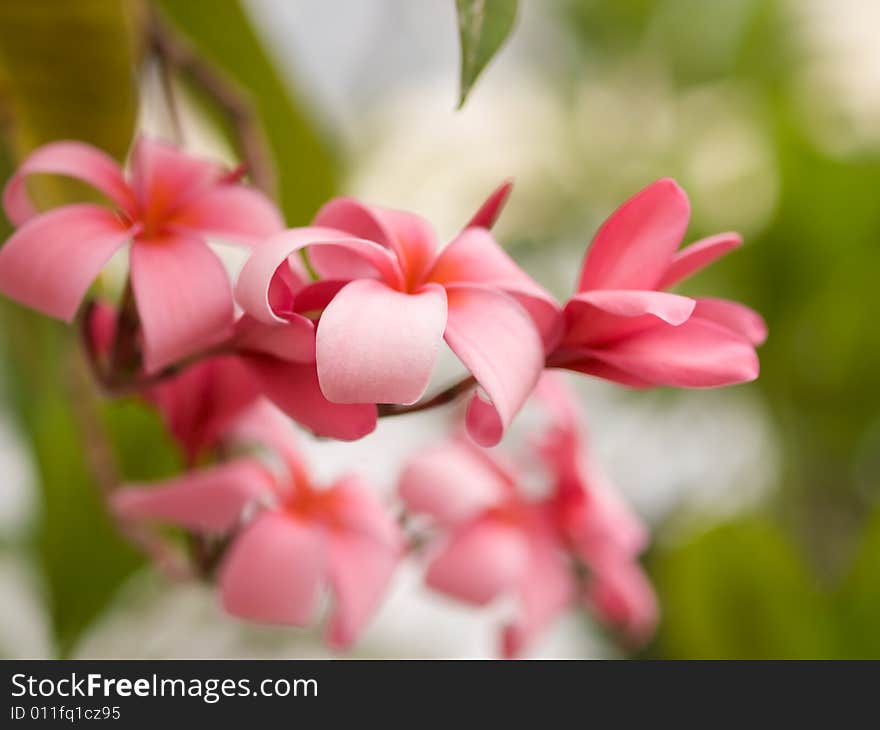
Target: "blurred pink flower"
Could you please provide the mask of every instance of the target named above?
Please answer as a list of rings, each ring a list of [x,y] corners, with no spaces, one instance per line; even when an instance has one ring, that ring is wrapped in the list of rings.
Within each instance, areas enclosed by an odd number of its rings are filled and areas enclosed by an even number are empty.
[[[112,254],[131,240],[130,277],[143,331],[146,370],[153,372],[213,342],[233,321],[233,306],[230,283],[223,265],[205,243],[204,235],[215,235],[250,246],[283,228],[282,219],[272,203],[261,193],[237,183],[233,176],[216,164],[189,156],[167,144],[141,137],[133,148],[128,179],[110,156],[84,143],[62,140],[32,151],[6,186],[2,199],[8,218],[19,228],[0,250],[0,292],[45,314],[70,321],[90,285]],[[29,199],[25,183],[28,175],[50,173],[76,178],[96,188],[110,200],[111,208],[89,203],[70,204],[38,215]]]
[[[513,262],[488,232],[510,190],[507,184],[494,193],[466,227],[443,251],[437,253],[435,232],[425,220],[413,214],[365,205],[348,197],[332,200],[319,211],[312,227],[288,230],[275,236],[253,252],[239,279],[235,295],[247,313],[267,325],[289,321],[292,312],[319,315],[316,340],[317,375],[324,394],[335,403],[414,403],[425,393],[443,337],[484,389],[491,403],[475,395],[469,407],[467,421],[470,433],[480,444],[494,445],[530,393],[543,369],[545,347],[554,345],[562,324],[557,303]],[[305,249],[321,281],[302,285],[294,274],[301,262],[291,254]]]
[[[211,356],[183,368],[180,372],[142,389],[143,397],[159,410],[168,429],[182,447],[190,463],[195,463],[202,452],[216,444],[230,425],[262,395],[303,426],[319,436],[354,441],[373,431],[377,420],[376,406],[369,404],[337,404],[327,401],[318,385],[314,353],[314,327],[311,321],[297,314],[289,326],[263,324],[244,314],[235,324],[227,340],[217,344],[217,349],[226,353]],[[89,324],[90,346],[98,362],[109,359],[116,328],[116,310],[100,300],[92,307]]]
[[[590,607],[601,621],[619,630],[630,641],[638,644],[651,636],[658,612],[654,594],[636,559],[648,540],[645,528],[587,457],[566,395],[544,375],[538,392],[553,412],[553,423],[540,442],[538,451],[553,480],[550,495],[535,499],[523,494],[520,470],[459,437],[417,455],[402,472],[398,491],[410,510],[429,515],[448,537],[430,561],[426,581],[434,589],[470,604],[484,605],[503,595],[513,596],[518,602],[517,616],[503,630],[501,646],[504,656],[516,656],[563,611],[581,601]]]
[[[126,485],[112,495],[112,506],[122,518],[174,524],[205,535],[231,535],[231,541],[219,569],[218,578],[223,605],[228,612],[248,620],[266,623],[305,626],[314,620],[323,586],[330,588],[334,602],[326,637],[331,647],[344,648],[354,642],[379,604],[402,552],[402,539],[397,524],[358,476],[344,476],[325,489],[313,485],[297,450],[291,424],[273,407],[262,400],[237,421],[226,437],[233,443],[250,443],[268,447],[283,464],[278,476],[256,458],[238,458],[153,485]]]
[[[660,179],[633,197],[612,214],[599,230],[586,254],[577,291],[565,306],[565,333],[555,352],[548,359],[548,365],[563,367],[633,386],[713,387],[754,380],[760,370],[755,348],[766,339],[767,329],[759,314],[739,303],[718,299],[685,297],[664,291],[741,244],[741,238],[735,233],[717,234],[677,251],[687,228],[690,211],[687,195],[672,179]]]

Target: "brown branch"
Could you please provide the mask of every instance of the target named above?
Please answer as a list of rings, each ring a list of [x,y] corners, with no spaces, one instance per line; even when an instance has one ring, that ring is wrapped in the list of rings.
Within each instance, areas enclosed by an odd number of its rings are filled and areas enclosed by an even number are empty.
[[[154,11],[151,15],[148,25],[147,38],[150,49],[160,61],[186,77],[196,86],[208,94],[228,118],[235,129],[241,156],[246,163],[251,180],[255,187],[270,195],[274,195],[275,183],[275,174],[260,123],[244,93],[229,79],[214,66],[202,59],[194,50],[167,27]]]
[[[380,418],[398,416],[427,410],[447,404],[455,400],[461,395],[477,385],[474,376],[469,376],[459,382],[445,389],[429,399],[410,405],[404,405],[382,404],[378,406],[378,414]]]

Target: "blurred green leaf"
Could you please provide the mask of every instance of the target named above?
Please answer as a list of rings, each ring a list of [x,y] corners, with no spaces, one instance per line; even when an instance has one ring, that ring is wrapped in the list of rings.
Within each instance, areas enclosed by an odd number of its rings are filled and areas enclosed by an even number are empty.
[[[277,174],[279,203],[291,226],[307,223],[320,206],[336,191],[337,181],[336,163],[325,140],[320,136],[292,90],[279,74],[238,0],[160,0],[159,4],[176,28],[184,32],[196,48],[244,91],[255,106],[269,142]]]
[[[840,613],[838,623],[844,634],[845,647],[841,655],[851,659],[877,659],[880,655],[880,508],[874,513],[865,530],[850,571],[842,586],[838,597]]]
[[[41,2],[0,2],[0,93],[8,107],[15,150],[19,155],[46,141],[67,137],[93,142],[117,157],[122,157],[129,147],[136,111],[136,93],[133,70],[136,47],[135,29],[138,3],[117,3],[104,0],[45,0]]]
[[[686,659],[783,659],[828,657],[834,650],[828,598],[818,588],[810,571],[783,535],[772,525],[755,520],[742,520],[718,527],[664,553],[655,560],[653,569],[663,617],[656,644],[665,658]]]
[[[463,105],[473,85],[481,73],[501,47],[512,31],[516,19],[518,2],[514,0],[456,0],[460,41],[461,63],[459,108]]]
[[[119,537],[106,513],[95,475],[95,443],[88,429],[98,422],[97,404],[72,328],[5,301],[0,304],[0,343],[4,356],[2,373],[5,404],[16,417],[36,464],[42,500],[33,544],[43,569],[57,646],[62,655],[69,652],[84,629],[103,610],[123,580],[142,562],[141,556]],[[85,139],[121,159],[129,145],[135,125],[136,99],[134,68],[136,54],[135,19],[138,4],[85,0],[72,3],[59,0],[36,3],[10,2],[0,4],[0,91],[12,135],[7,142],[13,153],[4,157],[0,174],[6,180],[18,159],[35,146],[60,138]],[[150,432],[127,430],[124,437],[134,444],[117,445],[116,451],[140,449],[143,457],[162,462],[164,445]],[[54,200],[70,192],[66,186],[41,187]]]

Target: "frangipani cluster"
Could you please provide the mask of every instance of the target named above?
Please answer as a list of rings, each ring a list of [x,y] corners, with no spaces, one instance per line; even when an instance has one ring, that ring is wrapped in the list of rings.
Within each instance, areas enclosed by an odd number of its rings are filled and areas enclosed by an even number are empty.
[[[323,206],[310,226],[287,229],[271,200],[242,182],[242,173],[196,158],[162,142],[142,138],[134,145],[127,174],[103,152],[79,142],[57,142],[35,150],[5,187],[3,206],[17,229],[0,250],[0,292],[51,317],[80,323],[94,371],[107,392],[135,392],[159,412],[187,458],[188,471],[161,485],[126,485],[113,494],[110,507],[121,519],[173,525],[207,543],[215,553],[203,570],[216,578],[225,609],[248,620],[303,626],[313,621],[323,590],[333,597],[327,642],[340,649],[353,643],[375,611],[400,559],[417,552],[425,558],[427,584],[446,595],[475,605],[512,597],[518,610],[502,634],[502,654],[519,656],[558,613],[582,605],[632,646],[649,638],[658,614],[653,592],[637,561],[648,535],[588,453],[573,399],[552,369],[567,369],[631,386],[715,387],[750,381],[759,373],[755,349],[767,335],[761,316],[737,302],[672,294],[666,290],[740,244],[737,234],[720,234],[679,249],[690,217],[687,196],[673,180],[658,180],[624,204],[604,223],[588,249],[574,295],[561,304],[507,256],[489,231],[510,195],[509,182],[494,192],[454,239],[441,248],[429,222],[414,214],[338,197]],[[463,395],[469,398],[463,424],[448,440],[413,456],[400,475],[399,499],[407,513],[426,515],[431,537],[410,534],[372,487],[353,474],[318,486],[308,477],[291,420],[318,436],[354,441],[374,431],[378,418],[437,407]],[[546,470],[546,492],[537,499],[521,490],[521,466],[492,451],[528,399],[534,396],[549,414],[549,425],[533,439],[532,458]],[[90,184],[109,204],[79,203],[37,213],[28,195],[26,177],[36,173],[66,175]],[[89,287],[114,252],[129,249],[129,283],[117,305],[88,298]],[[469,377],[435,396],[425,396],[443,340],[465,366]],[[220,238],[249,247],[249,256],[234,285],[205,238]]]

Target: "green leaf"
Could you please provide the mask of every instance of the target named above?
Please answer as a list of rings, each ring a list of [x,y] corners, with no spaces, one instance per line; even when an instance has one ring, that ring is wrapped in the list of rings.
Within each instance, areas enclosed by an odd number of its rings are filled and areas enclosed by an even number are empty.
[[[842,586],[838,597],[840,613],[838,623],[844,633],[845,648],[843,656],[850,659],[880,659],[880,508],[868,522],[850,571]]]
[[[460,41],[461,63],[459,109],[463,106],[472,86],[487,65],[505,42],[513,29],[517,13],[518,0],[456,0]]]
[[[653,562],[653,573],[659,596],[662,615],[656,646],[664,658],[685,659],[768,659],[821,658],[833,655],[835,647],[828,597],[817,587],[814,576],[783,534],[774,526],[758,520],[741,520],[718,527],[660,555]]]
[[[300,105],[290,85],[280,76],[238,0],[160,0],[159,4],[175,27],[185,33],[197,50],[234,82],[249,98],[255,106],[265,131],[275,164],[278,186],[278,201],[290,225],[306,224],[320,206],[335,193],[337,185],[337,164],[326,143]]]
[[[140,555],[120,538],[107,515],[94,472],[94,442],[84,424],[93,415],[97,420],[96,404],[72,328],[3,300],[0,304],[0,342],[5,406],[15,417],[35,461],[42,503],[32,542],[44,574],[56,643],[61,654],[69,653],[81,633],[106,606],[122,582],[143,561]],[[0,169],[0,177],[7,179],[17,159],[33,147],[60,138],[81,139],[95,144],[121,159],[131,142],[136,116],[135,62],[136,58],[135,18],[127,13],[138,9],[138,4],[83,0],[72,3],[59,0],[35,3],[0,2],[0,90],[12,131]],[[52,185],[40,184],[41,202],[65,200],[71,189],[53,180]],[[150,434],[138,432],[135,446],[161,462],[160,445]]]
[[[43,2],[0,2],[0,93],[8,104],[15,151],[19,154],[47,141],[67,137],[95,143],[117,157],[123,157],[130,143],[136,112],[136,91],[133,72],[136,48],[136,18],[131,13],[140,6],[136,3],[116,3],[103,0],[51,0]]]

